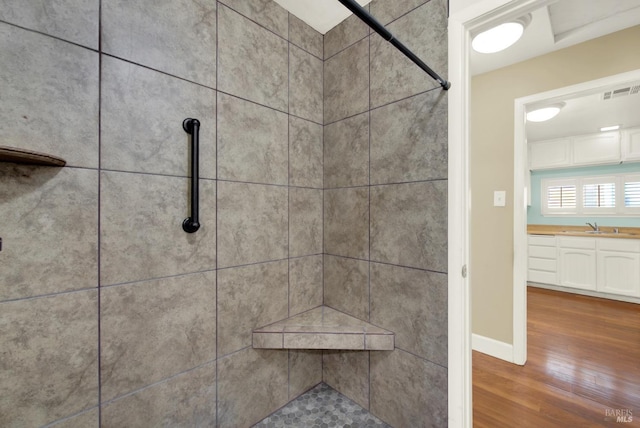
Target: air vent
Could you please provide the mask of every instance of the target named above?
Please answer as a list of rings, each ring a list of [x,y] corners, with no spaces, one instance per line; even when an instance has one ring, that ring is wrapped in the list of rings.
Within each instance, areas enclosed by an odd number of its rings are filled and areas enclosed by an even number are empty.
[[[625,96],[632,95],[640,93],[640,85],[635,85],[626,87],[604,92],[603,96],[603,100],[608,100]]]

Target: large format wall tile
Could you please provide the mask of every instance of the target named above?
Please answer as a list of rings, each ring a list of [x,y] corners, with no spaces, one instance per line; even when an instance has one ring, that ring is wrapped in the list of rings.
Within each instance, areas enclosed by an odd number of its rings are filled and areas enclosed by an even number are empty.
[[[185,176],[190,176],[190,138],[181,125],[186,118],[197,118],[200,122],[199,142],[200,178],[216,178],[216,131],[215,109],[216,95],[215,91],[189,82],[119,60],[104,55],[102,62],[101,153],[101,167],[105,169]]]
[[[394,264],[443,272],[447,271],[447,181],[426,182],[380,186],[371,188],[371,260]]]
[[[323,61],[300,49],[295,46],[291,46],[289,56],[290,72],[289,83],[290,93],[289,98],[290,106],[289,110],[290,114],[319,123],[323,123]]]
[[[294,186],[321,188],[323,187],[323,126],[312,122],[289,116],[289,185]]]
[[[364,261],[332,256],[325,256],[324,259],[324,304],[363,320],[369,320],[369,263]]]
[[[346,188],[325,191],[324,214],[324,244],[326,253],[331,254],[364,259],[368,258],[369,252],[369,188]]]
[[[219,360],[218,365],[218,424],[220,428],[227,428],[248,427],[259,421],[287,403],[288,399],[287,389],[288,365],[287,351],[277,350],[256,350],[248,348]]]
[[[289,400],[294,399],[309,389],[322,382],[322,351],[308,350],[289,350]]]
[[[369,106],[369,40],[366,38],[324,62],[324,124],[330,123],[366,111]]]
[[[421,359],[415,356],[400,350],[389,352],[371,352],[371,412],[388,423],[395,427],[442,427],[447,425],[447,369]]]
[[[101,292],[101,360],[102,400],[110,400],[216,358],[216,290],[215,271],[103,288]]]
[[[371,322],[395,333],[395,346],[443,366],[447,365],[448,326],[447,321],[447,275],[443,274],[387,265],[371,263]]]
[[[218,12],[219,32],[218,59],[219,63],[218,78],[218,86],[220,90],[285,112],[288,110],[288,42],[243,17],[227,7],[221,6]]]
[[[8,22],[73,42],[94,49],[98,47],[99,0],[29,0],[29,7],[25,7],[25,2],[21,0],[3,0],[0,10],[0,20]]]
[[[371,14],[380,22],[385,25],[418,7],[431,0],[373,0],[370,5]]]
[[[289,41],[293,44],[303,49],[318,58],[323,59],[323,52],[324,38],[322,34],[318,32],[299,18],[292,14],[289,14]]]
[[[218,157],[219,179],[272,184],[287,184],[288,166],[288,119],[286,114],[238,98],[223,94],[219,94],[218,109]]]
[[[112,172],[101,172],[101,284],[105,285],[208,270],[216,268],[215,217],[215,181],[200,180],[200,229],[194,234],[185,233],[182,228],[183,219],[190,215],[188,203],[190,180],[186,178]]]
[[[369,409],[369,351],[324,351],[323,356],[323,381],[366,409]]]
[[[289,262],[289,315],[292,316],[316,307],[323,304],[323,255],[312,256],[292,259]]]
[[[376,34],[371,36],[371,106],[375,107],[407,97],[430,89],[440,87],[438,83],[383,38]],[[447,0],[432,0],[390,24],[387,28],[412,51],[442,77],[447,79]]]
[[[93,409],[69,418],[65,418],[57,422],[47,426],[47,428],[99,428],[99,412],[98,407],[93,408]]]
[[[84,288],[97,287],[98,246],[97,241],[98,213],[98,172],[89,170],[72,168],[48,168],[2,163],[0,169],[0,225],[4,247],[0,253],[0,300],[13,299]]]
[[[101,8],[102,12],[102,48],[104,52],[192,81],[214,88],[216,84],[216,1],[196,2],[189,0],[141,0],[134,2],[124,2],[117,0],[103,0]]]
[[[314,189],[290,188],[289,193],[289,255],[293,257],[316,254],[322,253],[323,225],[323,190]]]
[[[369,114],[366,113],[324,126],[324,162],[325,188],[331,188],[364,185],[369,184]]]
[[[98,294],[96,289],[33,299],[0,303],[0,346],[2,357],[0,361],[0,388],[3,392],[0,401],[0,427],[41,426],[98,405]]]
[[[288,11],[272,0],[220,0],[220,2],[228,6],[244,16],[286,39],[288,38]]]
[[[98,166],[98,94],[99,86],[98,53],[58,40],[8,25],[2,24],[0,28],[0,86],[2,90],[2,101],[0,105],[0,140],[4,145],[43,152],[64,158],[68,165],[94,168]]]
[[[430,92],[379,108],[371,111],[371,184],[379,184],[447,178],[447,149],[447,102],[446,93],[442,91],[430,91]]]
[[[253,329],[281,320],[288,316],[288,275],[287,260],[269,263],[264,263],[218,270],[218,355],[225,355],[251,345]]]
[[[351,15],[324,35],[324,58],[328,59],[344,49],[368,36],[369,34],[369,27],[355,15]],[[368,4],[365,9],[369,8]]]
[[[214,362],[179,375],[168,380],[109,403],[102,410],[102,428],[119,428],[123,427],[134,428],[157,427],[163,426],[172,427],[214,427],[216,420],[216,363]]]
[[[288,221],[287,204],[287,189],[282,187],[240,183],[218,182],[218,267],[226,267],[265,261],[282,259],[287,257],[287,225]]]

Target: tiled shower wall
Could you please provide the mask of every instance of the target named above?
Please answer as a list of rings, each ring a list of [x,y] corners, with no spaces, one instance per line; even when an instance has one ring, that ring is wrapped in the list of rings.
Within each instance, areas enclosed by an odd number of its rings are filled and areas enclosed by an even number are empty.
[[[0,163],[0,328],[0,427],[53,425],[61,427],[246,426],[262,418],[323,379],[320,352],[252,350],[250,329],[322,304],[323,68],[323,37],[271,1],[107,0],[28,1],[6,0],[0,9],[0,144],[60,155],[69,162],[63,169]],[[201,120],[200,230],[194,234],[183,233],[181,223],[188,214],[189,139],[181,124],[189,116]]]
[[[391,352],[324,352],[323,380],[394,427],[443,427],[447,423],[447,94],[422,71],[356,18],[352,16],[326,34],[324,41],[324,124],[324,298],[326,304],[396,333],[396,349]],[[447,77],[447,0],[375,0],[369,5],[371,14],[436,71]]]

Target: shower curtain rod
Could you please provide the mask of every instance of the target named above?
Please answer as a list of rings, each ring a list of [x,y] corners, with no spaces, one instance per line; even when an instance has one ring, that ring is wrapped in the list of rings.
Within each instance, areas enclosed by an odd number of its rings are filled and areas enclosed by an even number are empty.
[[[337,0],[346,7],[371,28],[379,34],[399,50],[412,61],[425,71],[442,86],[443,90],[448,90],[452,84],[441,77],[402,43],[398,40],[378,21],[363,8],[354,0]]]

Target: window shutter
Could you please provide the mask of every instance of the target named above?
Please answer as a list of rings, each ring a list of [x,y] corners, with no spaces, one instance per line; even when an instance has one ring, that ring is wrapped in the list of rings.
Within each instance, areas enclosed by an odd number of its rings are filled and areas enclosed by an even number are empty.
[[[615,183],[600,183],[598,184],[585,184],[583,187],[583,204],[585,208],[615,208],[616,205],[615,200]]]
[[[640,208],[640,182],[625,182],[624,189],[624,204],[625,208]]]
[[[566,186],[559,185],[557,186],[549,186],[547,193],[547,206],[549,209],[572,208],[576,208],[576,190],[575,186],[568,185]]]

